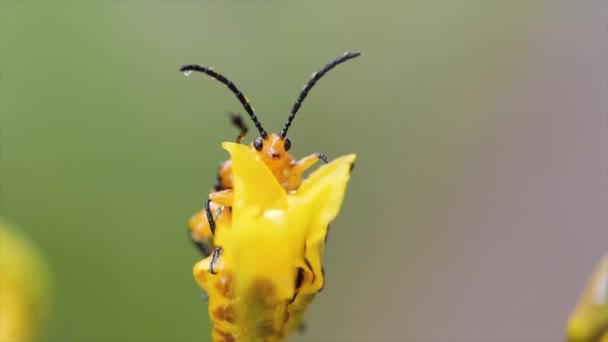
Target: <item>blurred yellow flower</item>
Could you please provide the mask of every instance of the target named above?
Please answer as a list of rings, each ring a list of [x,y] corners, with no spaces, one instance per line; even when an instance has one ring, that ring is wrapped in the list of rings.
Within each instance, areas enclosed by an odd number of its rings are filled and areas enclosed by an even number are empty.
[[[234,179],[234,195],[231,224],[218,224],[213,244],[222,247],[222,254],[214,268],[218,274],[209,274],[210,256],[195,265],[193,271],[195,278],[209,296],[209,310],[213,323],[213,340],[218,341],[265,341],[282,340],[294,329],[299,326],[306,308],[323,286],[322,260],[328,224],[336,217],[341,206],[355,156],[351,154],[337,159],[313,172],[295,192],[287,193],[280,185],[267,167],[248,146],[224,142],[223,146],[231,154]]]
[[[31,243],[14,229],[0,219],[0,342],[16,342],[31,341],[36,338],[41,323],[47,311],[49,298],[48,283],[48,273],[45,261]]]
[[[608,255],[605,255],[597,266],[586,287],[575,309],[570,316],[567,326],[567,340],[571,342],[595,341],[608,342]]]

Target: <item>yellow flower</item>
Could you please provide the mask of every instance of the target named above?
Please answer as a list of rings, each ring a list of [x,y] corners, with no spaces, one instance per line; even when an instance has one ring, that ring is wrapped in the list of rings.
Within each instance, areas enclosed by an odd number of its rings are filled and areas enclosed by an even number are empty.
[[[41,324],[47,313],[49,301],[48,277],[47,264],[32,243],[16,230],[0,220],[0,341],[30,341],[36,338]]]
[[[575,309],[570,316],[567,326],[567,340],[572,342],[593,341],[608,342],[608,255],[605,255],[599,263],[590,279]]]
[[[193,272],[196,279],[209,296],[209,312],[214,324],[212,337],[216,341],[268,341],[284,339],[290,331],[298,327],[308,304],[312,301],[323,285],[322,261],[328,224],[336,217],[341,206],[355,155],[351,154],[337,159],[313,172],[294,193],[286,193],[267,167],[248,146],[224,142],[223,147],[231,153],[234,182],[234,194],[231,224],[218,225],[214,239],[214,245],[222,247],[222,255],[214,267],[218,274],[210,274],[209,269],[211,258],[206,258],[195,265]]]

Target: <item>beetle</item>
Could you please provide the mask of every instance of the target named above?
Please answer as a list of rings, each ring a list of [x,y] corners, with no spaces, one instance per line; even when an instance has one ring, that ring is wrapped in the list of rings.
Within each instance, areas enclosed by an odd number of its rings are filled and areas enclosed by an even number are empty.
[[[193,268],[193,275],[196,281],[208,295],[208,312],[213,325],[212,336],[214,341],[282,341],[302,323],[307,309],[324,285],[323,260],[327,227],[337,216],[344,199],[352,165],[357,157],[353,153],[336,158],[307,175],[297,191],[286,192],[262,160],[247,145],[225,142],[221,146],[229,152],[232,163],[233,186],[232,221],[230,225],[218,224],[213,240],[222,250],[212,273],[213,255],[198,261]]]
[[[248,145],[264,163],[281,185],[288,192],[296,190],[302,182],[302,174],[321,159],[325,164],[329,162],[327,155],[320,153],[315,153],[298,160],[288,153],[292,145],[291,140],[287,137],[287,133],[303,102],[314,85],[329,71],[338,65],[361,55],[358,51],[345,53],[331,61],[314,74],[301,90],[282,129],[279,134],[273,133],[269,134],[263,127],[247,97],[239,90],[235,84],[223,75],[208,67],[193,64],[182,66],[179,70],[187,76],[194,71],[208,75],[226,86],[237,98],[251,119],[260,134]],[[217,180],[212,191],[206,200],[204,209],[192,217],[189,222],[189,236],[205,256],[214,253],[209,272],[214,273],[213,267],[221,252],[221,247],[213,245],[213,237],[217,225],[223,220],[229,225],[231,216],[230,209],[232,202],[232,182],[231,159],[220,163]],[[247,132],[247,128],[239,115],[230,114],[232,122],[240,131],[235,142],[240,143]]]

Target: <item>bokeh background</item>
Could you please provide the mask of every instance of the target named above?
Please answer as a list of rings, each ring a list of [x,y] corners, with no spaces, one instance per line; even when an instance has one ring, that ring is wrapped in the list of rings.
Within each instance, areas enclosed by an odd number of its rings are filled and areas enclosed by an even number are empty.
[[[197,74],[184,78],[177,68],[192,63],[212,66],[226,74],[247,94],[268,131],[279,131],[299,91],[313,71],[347,50],[362,50],[364,55],[336,68],[313,89],[289,132],[295,157],[321,151],[332,157],[355,151],[359,158],[341,214],[333,225],[326,257],[327,285],[307,314],[308,332],[292,338],[297,341],[507,341],[562,341],[564,324],[588,276],[608,246],[608,131],[607,2],[600,1],[285,2],[1,1],[0,6],[1,215],[37,245],[49,265],[52,282],[52,313],[39,339],[47,341],[190,341],[210,339],[206,305],[190,273],[199,256],[186,237],[186,221],[201,206],[216,176],[217,163],[227,157],[219,142],[233,140],[237,131],[229,125],[225,111],[243,112],[235,97],[217,82]]]

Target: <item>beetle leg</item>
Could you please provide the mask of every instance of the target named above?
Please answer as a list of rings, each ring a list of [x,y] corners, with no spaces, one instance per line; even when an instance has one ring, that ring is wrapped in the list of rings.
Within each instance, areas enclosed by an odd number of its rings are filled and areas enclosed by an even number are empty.
[[[324,154],[320,153],[317,153],[315,154],[317,158],[323,160],[324,163],[327,164],[329,163],[329,161],[328,157]]]
[[[219,258],[222,248],[217,246],[213,253],[212,259],[209,265],[209,270],[211,274],[217,274],[214,269],[214,266]]]
[[[206,243],[198,241],[192,238],[192,233],[189,229],[188,231],[188,235],[190,239],[201,252],[203,255],[203,257],[206,257],[210,255],[211,253],[210,247]]]
[[[297,174],[301,174],[314,165],[318,160],[322,160],[325,164],[329,163],[329,160],[325,154],[320,153],[316,153],[303,158],[299,160],[294,162],[293,167],[293,171]]]
[[[209,200],[210,200],[215,203],[219,204],[226,207],[231,207],[233,202],[233,193],[232,189],[225,189],[227,190],[216,191],[218,192],[213,192],[209,194]]]
[[[205,211],[212,235],[215,235],[216,221],[221,214],[221,209],[214,219],[210,204],[213,200],[213,202],[220,205],[224,207],[231,207],[233,200],[233,193],[231,189],[226,189],[228,190],[224,190],[211,193],[205,203]]]
[[[243,137],[247,134],[248,130],[243,120],[241,115],[230,112],[227,113],[230,118],[232,125],[239,129],[239,134],[236,139],[236,143],[240,143]]]
[[[212,199],[208,198],[205,203],[205,208],[207,219],[209,223],[210,228],[212,235],[215,235],[215,230],[216,226],[215,221],[213,217],[212,213],[210,209],[210,204],[211,200]]]

